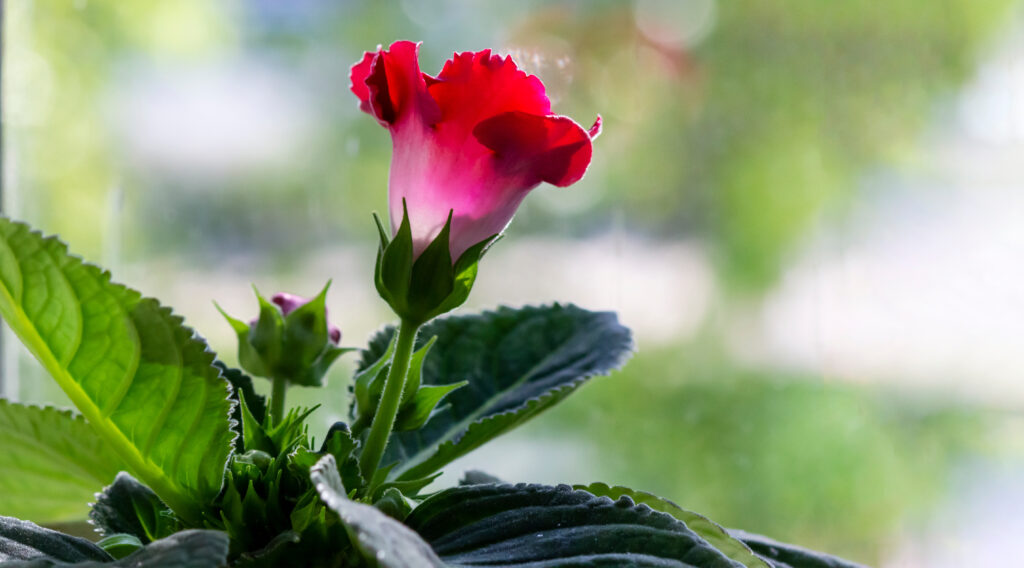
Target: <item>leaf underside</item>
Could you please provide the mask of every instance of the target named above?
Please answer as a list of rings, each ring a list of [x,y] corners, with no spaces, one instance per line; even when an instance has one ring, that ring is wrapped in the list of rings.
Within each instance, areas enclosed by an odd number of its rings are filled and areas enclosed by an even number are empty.
[[[328,454],[312,468],[310,476],[323,502],[339,516],[347,531],[350,539],[366,560],[383,568],[441,568],[445,566],[427,544],[414,531],[372,506],[354,502],[348,498],[338,473],[334,457]]]
[[[19,404],[0,399],[0,514],[31,520],[38,523],[54,523],[81,520],[87,516],[89,503],[99,489],[111,482],[124,465],[123,460],[111,450],[82,417],[66,410]]]
[[[484,484],[451,488],[427,499],[408,516],[405,522],[427,541],[444,562],[461,567],[510,566],[534,568],[561,566],[673,567],[736,568],[742,565],[727,558],[676,518],[624,497],[615,501],[562,485],[556,487],[526,484]]]
[[[233,436],[229,426],[228,384],[211,364],[213,359],[204,342],[170,310],[122,285],[111,283],[109,274],[68,254],[66,246],[54,237],[44,237],[23,224],[0,218],[0,314],[52,376],[103,440],[122,457],[133,473],[177,509],[195,507],[196,502],[210,502],[219,492]]]
[[[491,439],[517,426],[562,400],[590,377],[607,373],[618,367],[633,351],[630,331],[619,323],[614,313],[587,311],[572,305],[556,305],[500,309],[480,314],[437,319],[423,327],[418,337],[417,349],[436,336],[436,341],[422,368],[422,385],[444,385],[466,380],[468,385],[453,392],[445,399],[446,407],[438,410],[420,430],[393,433],[382,463],[400,462],[391,473],[393,478],[412,479],[426,476]],[[362,359],[360,369],[366,368],[385,353],[395,329],[387,328],[374,336]]]

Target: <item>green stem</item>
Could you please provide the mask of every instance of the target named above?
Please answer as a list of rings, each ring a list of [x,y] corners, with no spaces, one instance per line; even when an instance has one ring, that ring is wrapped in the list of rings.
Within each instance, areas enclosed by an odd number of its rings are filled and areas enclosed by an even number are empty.
[[[271,409],[271,423],[275,426],[281,423],[284,417],[286,392],[287,388],[287,380],[283,377],[279,376],[275,376],[272,380]]]
[[[420,325],[404,321],[399,325],[397,341],[381,399],[376,412],[360,458],[360,470],[363,478],[369,481],[377,469],[383,456],[401,401],[417,333]]]

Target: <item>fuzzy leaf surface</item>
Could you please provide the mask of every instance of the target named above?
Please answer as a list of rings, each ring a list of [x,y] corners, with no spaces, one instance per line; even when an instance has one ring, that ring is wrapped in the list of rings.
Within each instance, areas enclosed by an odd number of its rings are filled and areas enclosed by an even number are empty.
[[[0,517],[0,563],[6,564],[12,561],[29,560],[35,558],[47,558],[63,562],[96,561],[108,561],[112,558],[97,546],[87,540],[44,528],[30,522],[8,517]]]
[[[0,514],[46,523],[66,522],[85,519],[97,490],[110,483],[121,469],[125,468],[123,460],[111,450],[81,416],[65,410],[20,404],[0,399],[0,471]]]
[[[310,477],[325,504],[339,516],[352,542],[370,564],[386,568],[442,568],[446,566],[417,534],[401,523],[390,517],[377,508],[350,500],[338,474],[334,457],[327,454],[312,469]]]
[[[186,530],[149,544],[121,559],[114,562],[91,561],[69,562],[43,557],[4,565],[13,568],[204,568],[220,568],[226,564],[229,542],[227,534],[221,531],[207,530]]]
[[[428,542],[445,563],[462,567],[511,566],[530,568],[571,566],[661,567],[742,568],[742,564],[729,559],[679,520],[625,497],[614,501],[563,485],[557,487],[527,484],[481,484],[451,488],[428,498],[407,517],[405,522]]]
[[[135,476],[149,486],[179,513],[196,519],[201,504],[212,502],[221,488],[226,463],[234,434],[229,429],[229,385],[212,365],[213,356],[199,337],[168,309],[132,290],[110,281],[110,274],[69,254],[65,245],[54,237],[45,237],[23,224],[0,218],[0,315],[56,381],[101,438],[117,453]]]
[[[438,409],[420,430],[393,433],[382,463],[399,462],[391,476],[406,480],[424,477],[497,436],[510,430],[562,400],[592,376],[606,374],[620,365],[632,352],[631,332],[619,323],[614,313],[588,311],[572,305],[555,305],[514,309],[506,307],[481,314],[438,319],[424,326],[418,336],[417,348],[436,335],[436,342],[423,364],[422,385],[446,385],[466,380],[468,385],[448,394],[444,409]],[[364,353],[360,370],[377,362],[385,352],[395,330],[388,327],[376,335]]]
[[[727,531],[718,524],[699,514],[682,508],[672,502],[649,493],[618,486],[611,487],[603,483],[594,483],[586,486],[580,485],[574,486],[575,489],[583,490],[598,496],[608,497],[614,500],[627,496],[637,503],[646,505],[657,511],[664,512],[685,523],[688,527],[721,552],[730,558],[740,563],[747,568],[772,568],[767,562],[754,554],[752,550],[739,540],[729,535]]]

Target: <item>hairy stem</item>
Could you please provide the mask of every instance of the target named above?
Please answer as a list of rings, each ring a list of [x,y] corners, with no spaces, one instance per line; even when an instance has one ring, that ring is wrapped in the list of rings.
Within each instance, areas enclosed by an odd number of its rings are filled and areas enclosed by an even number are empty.
[[[271,409],[271,423],[276,426],[283,420],[285,408],[285,402],[287,386],[287,380],[281,376],[275,376],[272,380]]]
[[[370,480],[380,463],[390,436],[401,400],[414,347],[416,335],[420,326],[404,320],[399,327],[396,345],[380,402],[377,409],[363,450],[360,457],[360,472],[365,479]]]

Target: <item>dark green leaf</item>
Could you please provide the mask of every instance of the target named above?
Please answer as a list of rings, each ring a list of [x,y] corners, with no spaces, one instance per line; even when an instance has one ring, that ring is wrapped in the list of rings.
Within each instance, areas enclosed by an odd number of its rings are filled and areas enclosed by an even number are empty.
[[[123,461],[85,421],[81,416],[54,408],[23,405],[0,399],[0,470],[0,513],[44,523],[64,522],[84,519],[88,512],[88,505],[98,488],[111,482],[120,470],[126,468]]]
[[[233,434],[229,426],[229,384],[212,365],[213,357],[202,340],[167,308],[121,285],[111,283],[109,274],[68,254],[66,246],[54,237],[46,238],[22,224],[0,218],[0,315],[50,374],[108,446],[120,456],[131,472],[152,488],[179,513],[197,520],[201,503],[210,503],[221,490],[225,465],[232,446]]]
[[[112,559],[107,553],[92,543],[84,539],[67,535],[48,529],[43,528],[33,523],[8,517],[0,517],[0,563],[15,560],[26,560],[41,557],[63,562],[75,562],[92,560],[99,561],[108,561]]]
[[[405,523],[420,534],[446,563],[464,567],[487,566],[512,566],[534,567],[579,566],[737,568],[743,566],[727,558],[677,519],[624,497],[614,501],[563,485],[559,486],[490,484],[462,486],[443,491],[427,499],[408,516]]]
[[[39,559],[9,564],[13,568],[183,568],[219,568],[226,563],[229,542],[225,532],[208,530],[187,530],[152,543],[113,563],[89,561],[68,563],[52,559]]]
[[[321,454],[326,453],[334,456],[342,480],[345,486],[351,489],[359,489],[366,483],[361,476],[356,452],[360,443],[354,439],[346,424],[342,422],[336,422],[328,431],[321,449]]]
[[[467,379],[469,385],[448,395],[450,406],[436,413],[419,431],[393,433],[383,463],[400,462],[393,473],[404,479],[422,477],[529,419],[563,399],[590,377],[607,373],[621,364],[631,352],[632,342],[629,330],[618,323],[615,313],[589,312],[573,305],[556,305],[539,307],[505,308],[477,315],[452,317],[436,320],[423,327],[419,337],[438,337],[430,355],[424,363],[422,381],[425,385],[443,385]],[[384,354],[394,332],[393,327],[376,334],[364,355],[362,368],[367,368]]]
[[[504,483],[504,481],[497,477],[479,470],[468,470],[464,472],[462,479],[459,481],[459,485],[499,484]]]
[[[618,486],[611,487],[603,483],[594,483],[586,486],[578,485],[574,486],[575,489],[586,491],[598,496],[608,497],[614,500],[627,496],[637,503],[646,505],[655,510],[669,514],[683,522],[692,530],[726,556],[748,568],[770,568],[766,562],[755,555],[745,544],[729,535],[725,529],[702,515],[683,509],[672,502],[649,493]]]
[[[137,537],[143,544],[163,538],[181,529],[180,523],[154,492],[127,474],[122,472],[116,478],[112,484],[104,489],[97,497],[96,501],[88,517],[103,535],[111,535],[122,533]]]
[[[797,546],[779,542],[764,536],[731,529],[730,534],[750,547],[757,555],[765,560],[774,568],[863,568],[861,565],[822,553],[813,551]]]
[[[214,366],[220,369],[223,375],[232,386],[232,393],[231,397],[236,403],[232,416],[238,424],[241,424],[241,410],[237,406],[240,395],[244,395],[249,406],[249,410],[258,421],[263,422],[266,412],[266,397],[257,393],[251,377],[239,369],[228,366],[219,360],[214,362]]]
[[[373,507],[350,500],[338,474],[333,456],[327,455],[311,471],[311,479],[324,502],[339,516],[347,531],[351,541],[361,553],[366,561],[384,568],[428,568],[445,566],[427,544],[412,530]]]

